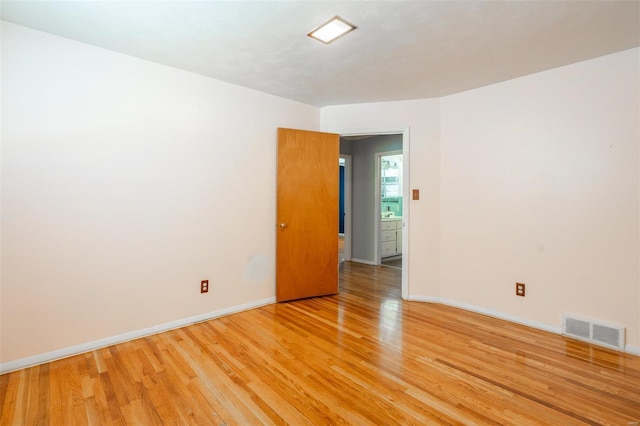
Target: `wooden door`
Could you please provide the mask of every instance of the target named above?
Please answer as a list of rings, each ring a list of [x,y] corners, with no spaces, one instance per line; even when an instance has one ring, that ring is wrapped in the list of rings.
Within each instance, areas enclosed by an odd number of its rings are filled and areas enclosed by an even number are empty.
[[[277,225],[276,276],[276,298],[278,302],[338,293],[338,196],[339,184],[338,179],[339,135],[325,133],[279,128],[278,132],[277,185]]]

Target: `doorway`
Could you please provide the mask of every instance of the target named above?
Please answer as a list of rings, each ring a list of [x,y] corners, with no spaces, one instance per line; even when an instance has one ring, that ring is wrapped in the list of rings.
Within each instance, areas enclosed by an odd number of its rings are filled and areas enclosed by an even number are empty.
[[[351,232],[345,234],[345,251],[351,248],[351,261],[376,266],[381,264],[381,206],[379,200],[380,187],[377,183],[377,177],[376,154],[380,152],[399,151],[403,154],[402,183],[402,200],[397,201],[402,204],[402,217],[400,229],[396,230],[398,237],[395,244],[400,244],[402,256],[400,260],[401,270],[401,289],[402,297],[406,299],[409,293],[408,283],[410,254],[409,249],[409,195],[410,191],[409,170],[409,128],[395,129],[390,128],[366,132],[360,131],[342,131],[338,132],[341,136],[341,155],[347,155],[351,157],[351,198],[352,204],[351,209],[345,213],[352,216]],[[393,136],[399,144],[375,147],[371,142],[386,136]],[[361,159],[362,151],[367,151],[368,160]],[[351,236],[351,243],[347,245],[346,236]],[[366,232],[367,238],[361,238]]]
[[[403,204],[403,154],[401,150],[381,152],[376,154],[376,184],[377,192],[375,208],[380,210],[380,235],[378,256],[377,262],[384,266],[400,269],[402,268],[402,246]]]

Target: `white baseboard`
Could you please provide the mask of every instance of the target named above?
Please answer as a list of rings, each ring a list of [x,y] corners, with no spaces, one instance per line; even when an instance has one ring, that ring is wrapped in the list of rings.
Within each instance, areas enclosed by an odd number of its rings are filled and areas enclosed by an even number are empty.
[[[270,304],[275,303],[275,297],[271,297],[265,299],[234,306],[154,326],[125,333],[45,353],[0,364],[0,374],[2,374],[21,369],[26,368],[91,351],[116,344],[183,327],[188,325],[197,323]]]
[[[239,312],[275,303],[275,296],[257,301],[218,310],[138,330],[61,349],[0,364],[0,374],[34,366],[98,349],[120,343],[155,334]],[[421,302],[438,303],[463,309],[531,327],[556,334],[562,335],[562,328],[515,316],[490,309],[437,297],[410,296],[407,300]],[[640,347],[626,344],[624,352],[640,356]],[[354,260],[354,262],[373,264],[368,261]]]
[[[515,316],[490,309],[448,299],[436,297],[411,296],[406,300],[413,301],[433,303],[437,303],[459,308],[469,311],[486,315],[511,322],[520,324],[559,335],[562,335],[562,327],[558,327],[520,317]],[[626,344],[624,352],[640,356],[640,347]],[[614,348],[614,350],[619,350]]]
[[[561,334],[563,328],[559,327],[555,327],[544,323],[520,317],[515,316],[498,311],[478,306],[452,300],[438,297],[412,297],[407,300],[426,302],[438,303],[454,307],[460,308],[465,310],[482,314],[520,324],[545,331],[557,334]]]
[[[635,355],[640,356],[640,346],[628,345],[628,343],[625,347],[625,352]]]
[[[370,265],[374,265],[375,267],[376,263],[375,262],[368,260],[359,259],[355,258],[352,258],[351,261],[352,262],[365,264]]]

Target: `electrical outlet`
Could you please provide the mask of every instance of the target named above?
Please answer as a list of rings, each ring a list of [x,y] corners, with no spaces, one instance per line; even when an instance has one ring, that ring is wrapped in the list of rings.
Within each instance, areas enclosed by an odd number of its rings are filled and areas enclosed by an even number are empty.
[[[201,285],[200,292],[203,293],[208,293],[209,287],[209,281],[207,280],[201,280]]]
[[[525,284],[523,283],[517,283],[516,281],[516,295],[519,296],[525,297]]]

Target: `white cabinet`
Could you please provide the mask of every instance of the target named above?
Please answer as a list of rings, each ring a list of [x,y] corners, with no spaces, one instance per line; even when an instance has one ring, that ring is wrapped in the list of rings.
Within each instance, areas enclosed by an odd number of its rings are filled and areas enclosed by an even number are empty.
[[[385,257],[394,256],[402,253],[402,219],[397,219],[393,220],[385,220],[381,221],[380,229],[381,253],[381,257]]]
[[[385,230],[381,231],[381,241],[382,243],[389,242],[395,242],[396,240],[396,230],[394,229],[392,230]]]

